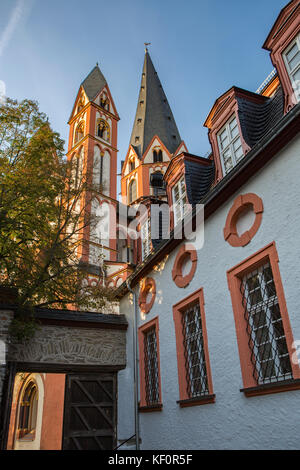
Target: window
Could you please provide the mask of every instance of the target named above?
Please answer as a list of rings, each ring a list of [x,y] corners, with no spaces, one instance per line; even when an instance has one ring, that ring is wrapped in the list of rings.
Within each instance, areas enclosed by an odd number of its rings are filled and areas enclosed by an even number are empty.
[[[157,150],[153,150],[153,161],[154,163],[158,162],[162,162],[163,160],[162,150],[160,149],[155,149]]]
[[[84,136],[84,123],[82,122],[80,123],[79,123],[76,129],[75,134],[75,144],[81,140]]]
[[[139,341],[140,363],[140,389],[141,393],[140,402],[140,410],[143,411],[143,408],[151,408],[154,410],[158,410],[162,409],[161,398],[160,369],[159,358],[158,322],[158,321],[158,317],[139,328]]]
[[[142,260],[144,260],[150,254],[152,247],[151,238],[150,217],[149,217],[146,222],[144,222],[141,226],[141,233],[142,253]]]
[[[223,170],[226,175],[231,170],[241,159],[244,156],[237,122],[235,115],[234,117],[229,120],[223,128],[217,135],[220,154]]]
[[[300,35],[298,35],[293,42],[289,46],[286,50],[283,55],[285,63],[295,94],[297,101],[300,101]]]
[[[77,109],[77,113],[79,113],[84,106],[84,98],[82,95],[79,101]]]
[[[182,177],[174,187],[172,190],[173,200],[174,223],[175,226],[183,217],[184,217],[186,208],[187,201],[184,176]]]
[[[19,433],[19,439],[26,435],[31,434],[34,438],[34,432],[36,427],[37,415],[38,393],[36,382],[30,381],[27,385],[23,393],[20,404],[19,413],[19,423],[18,427]]]
[[[271,267],[269,261],[242,277],[241,281],[242,303],[244,310],[244,316],[246,320],[252,359],[255,367],[254,372],[256,379],[258,383],[264,383],[283,379],[292,378],[292,374],[291,365],[286,342],[278,300]]]
[[[83,148],[81,148],[80,151],[72,156],[71,162],[72,180],[73,180],[74,186],[77,189],[82,183],[82,176],[83,156]]]
[[[129,166],[129,172],[134,171],[135,169],[135,161],[133,158],[131,161],[130,159]]]
[[[103,93],[103,94],[100,98],[100,106],[104,109],[108,111],[109,111],[109,101],[105,93]]]
[[[129,204],[136,200],[137,198],[137,183],[135,179],[134,179],[129,183],[128,198],[128,202]]]
[[[274,242],[227,272],[228,282],[232,300],[240,357],[244,387],[243,391],[248,396],[261,393],[267,389],[273,390],[275,385],[280,386],[286,382],[290,387],[290,382],[300,377],[298,364],[294,364],[291,359],[293,352],[293,339],[282,286],[278,264],[278,256]]]
[[[159,196],[164,195],[166,194],[165,183],[163,177],[163,173],[159,171],[157,171],[150,174],[150,179],[149,183],[152,190],[152,194],[155,196]]]
[[[108,123],[102,119],[100,119],[98,120],[97,129],[97,136],[107,141],[111,140],[110,139],[110,129]]]
[[[173,307],[173,314],[175,326],[178,366],[179,389],[180,399],[178,402],[181,406],[188,406],[214,402],[215,397],[212,390],[212,384],[209,361],[204,311],[204,303],[203,290],[200,289]]]

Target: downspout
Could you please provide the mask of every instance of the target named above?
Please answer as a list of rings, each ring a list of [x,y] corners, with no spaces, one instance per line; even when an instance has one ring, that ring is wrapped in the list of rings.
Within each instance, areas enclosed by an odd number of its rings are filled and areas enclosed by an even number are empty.
[[[136,294],[130,287],[130,283],[127,279],[126,284],[129,291],[133,295],[134,317],[133,340],[133,349],[134,371],[134,392],[135,426],[136,450],[140,450],[139,444],[140,440],[139,424],[138,401],[138,351],[137,330],[137,326],[138,314]]]

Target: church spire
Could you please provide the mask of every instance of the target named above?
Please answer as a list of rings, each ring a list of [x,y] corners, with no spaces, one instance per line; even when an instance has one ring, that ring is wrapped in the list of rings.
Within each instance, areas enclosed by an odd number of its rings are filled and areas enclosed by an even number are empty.
[[[97,96],[107,83],[105,78],[100,69],[97,62],[97,64],[96,65],[82,83],[81,85],[83,88],[87,96],[90,101],[93,101],[96,96]]]
[[[170,107],[163,89],[150,57],[147,47],[146,46],[142,75],[141,85],[136,113],[130,143],[135,149],[140,158],[141,158],[148,146],[154,136],[157,135],[161,140],[170,153],[174,153],[181,142],[181,138],[179,133]]]

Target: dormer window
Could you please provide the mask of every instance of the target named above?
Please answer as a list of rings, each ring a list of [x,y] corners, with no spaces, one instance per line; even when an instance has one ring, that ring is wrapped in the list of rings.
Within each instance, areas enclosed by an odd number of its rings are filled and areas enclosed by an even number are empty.
[[[174,221],[174,225],[176,225],[184,216],[186,211],[187,201],[185,182],[184,177],[181,177],[179,181],[175,184],[172,190],[173,203]]]
[[[225,174],[229,173],[232,169],[241,159],[244,155],[237,122],[235,115],[230,119],[229,119],[225,125],[217,135],[220,154],[223,170]]]
[[[142,261],[146,258],[147,258],[150,253],[152,248],[151,237],[150,222],[150,218],[148,218],[146,222],[144,222],[141,226],[141,232],[142,252]]]
[[[300,33],[284,52],[283,55],[287,71],[289,75],[295,94],[297,102],[300,102]]]

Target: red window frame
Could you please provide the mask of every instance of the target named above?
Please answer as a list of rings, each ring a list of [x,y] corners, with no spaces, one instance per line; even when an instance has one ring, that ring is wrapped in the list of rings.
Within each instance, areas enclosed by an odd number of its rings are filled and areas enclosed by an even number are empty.
[[[243,391],[247,397],[269,393],[275,393],[287,390],[300,388],[300,369],[298,364],[294,364],[292,359],[294,351],[293,346],[294,341],[287,308],[279,267],[279,259],[275,243],[274,241],[269,244],[234,267],[227,271],[228,286],[230,291],[233,309],[240,360],[243,383]],[[247,323],[244,317],[244,309],[242,303],[242,294],[240,288],[241,279],[246,275],[268,261],[271,267],[283,326],[292,370],[293,379],[289,380],[284,380],[268,384],[258,384],[253,375],[254,365],[251,361],[251,351],[249,345],[249,337],[247,333]]]
[[[215,400],[215,396],[213,393],[213,387],[209,356],[207,334],[206,323],[205,319],[204,298],[203,288],[202,287],[173,306],[173,316],[175,327],[177,358],[178,373],[179,393],[179,398],[178,402],[181,407],[183,407],[213,403]],[[191,397],[188,392],[188,384],[185,355],[184,340],[184,336],[182,324],[182,316],[188,307],[192,306],[197,302],[199,302],[202,329],[204,353],[207,376],[208,394],[192,398]]]
[[[157,316],[154,319],[146,323],[139,327],[138,332],[139,353],[140,373],[140,399],[139,410],[148,412],[149,411],[161,411],[162,407],[161,381],[160,366],[160,359],[159,336],[159,320]],[[159,398],[158,402],[151,404],[147,403],[146,379],[145,376],[146,372],[145,355],[144,339],[146,334],[153,328],[155,329],[156,337],[157,356],[158,378],[158,390]]]

